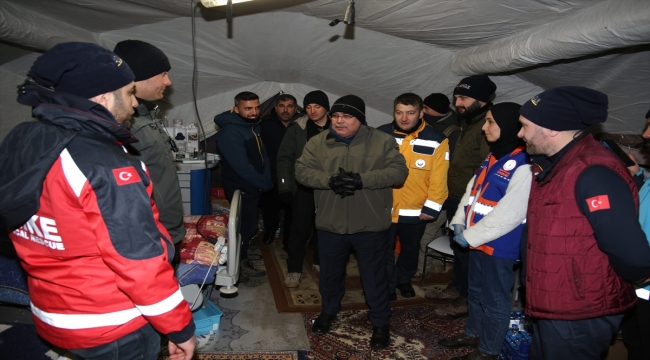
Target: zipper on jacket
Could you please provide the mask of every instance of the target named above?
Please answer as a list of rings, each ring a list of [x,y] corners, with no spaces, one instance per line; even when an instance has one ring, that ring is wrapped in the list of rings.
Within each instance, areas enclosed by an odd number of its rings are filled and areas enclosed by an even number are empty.
[[[254,135],[254,137],[256,141],[258,147],[258,151],[261,157],[262,161],[262,165],[264,166],[264,159],[261,147],[262,146],[260,136],[255,132],[253,127],[251,127],[251,131]]]

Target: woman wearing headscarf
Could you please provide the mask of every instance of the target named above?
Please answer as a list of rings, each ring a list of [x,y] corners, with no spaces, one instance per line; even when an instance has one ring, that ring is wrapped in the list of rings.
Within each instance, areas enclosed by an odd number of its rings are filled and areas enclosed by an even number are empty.
[[[532,179],[532,174],[524,144],[517,134],[521,126],[518,120],[520,105],[507,102],[493,105],[486,115],[486,121],[482,128],[490,147],[490,152],[468,184],[466,191],[460,203],[465,206],[457,211],[450,224],[454,231],[454,241],[464,247],[470,246],[468,302],[468,316],[464,334],[449,339],[441,340],[440,345],[451,347],[468,346],[478,346],[477,350],[467,355],[453,359],[497,359],[508,330],[512,304],[511,289],[515,281],[515,265],[521,256],[519,248],[526,216],[527,206]]]

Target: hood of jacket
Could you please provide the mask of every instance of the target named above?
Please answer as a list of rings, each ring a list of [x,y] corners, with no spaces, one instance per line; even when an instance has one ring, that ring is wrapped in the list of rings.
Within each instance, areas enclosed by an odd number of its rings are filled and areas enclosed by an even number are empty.
[[[291,122],[289,125],[290,126],[298,126],[303,130],[305,130],[307,122],[310,121],[309,116],[306,114],[304,114]]]
[[[257,122],[249,122],[247,121],[232,110],[228,110],[218,115],[214,118],[215,123],[221,128],[228,126],[255,126],[259,127],[259,118]]]

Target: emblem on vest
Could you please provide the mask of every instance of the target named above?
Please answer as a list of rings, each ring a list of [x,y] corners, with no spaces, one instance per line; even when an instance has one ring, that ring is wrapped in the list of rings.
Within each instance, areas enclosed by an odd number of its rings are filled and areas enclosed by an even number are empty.
[[[415,163],[416,167],[421,168],[422,168],[426,165],[426,161],[422,159],[417,159]]]
[[[515,168],[517,163],[515,160],[509,160],[503,165],[503,169],[507,171],[509,171]]]

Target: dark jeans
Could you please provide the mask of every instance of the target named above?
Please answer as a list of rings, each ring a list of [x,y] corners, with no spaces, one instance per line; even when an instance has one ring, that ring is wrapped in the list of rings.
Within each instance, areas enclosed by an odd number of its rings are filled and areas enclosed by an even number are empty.
[[[240,201],[241,213],[240,222],[241,248],[240,259],[247,259],[247,253],[250,242],[258,229],[258,206],[260,198],[260,192],[250,193],[246,193],[242,192]],[[224,183],[224,189],[228,201],[231,202],[236,189],[228,186]]]
[[[628,360],[645,360],[650,359],[650,301],[639,298],[636,306],[626,314],[620,327],[623,333],[623,341],[628,353]]]
[[[319,288],[322,300],[322,312],[329,315],[335,315],[341,310],[341,301],[345,293],[345,272],[351,249],[354,248],[357,254],[359,270],[365,295],[366,301],[370,308],[368,315],[373,326],[381,327],[389,324],[391,313],[389,301],[388,284],[385,268],[385,261],[388,244],[389,231],[371,232],[365,232],[341,235],[326,231],[318,230],[318,243],[320,259],[320,279]]]
[[[563,359],[582,360],[605,359],[610,345],[619,328],[623,314],[588,319],[568,321],[564,320],[554,320],[536,319],[533,323],[534,330],[530,354],[530,360],[548,360]]]
[[[280,199],[277,184],[272,189],[261,194],[259,205],[261,211],[264,224],[264,231],[274,231],[278,229],[280,225],[280,215],[281,209],[284,213],[283,228],[283,233],[285,237],[288,237],[292,220],[292,216],[291,207],[283,205]]]
[[[299,187],[293,198],[292,209],[293,217],[287,243],[287,251],[288,255],[287,262],[288,272],[302,273],[303,265],[307,243],[311,234],[315,219],[315,208],[313,192],[303,189]],[[318,248],[316,247],[314,253],[314,263],[318,264],[317,260],[318,256]]]
[[[463,248],[454,241],[452,236],[450,236],[450,244],[453,251],[454,257],[452,280],[451,284],[459,291],[461,297],[467,298],[468,280],[469,256],[469,248]],[[447,210],[447,217],[450,222],[457,210],[463,211],[463,207],[459,207],[460,199],[448,198],[445,203]]]
[[[389,245],[386,260],[386,265],[389,281],[389,293],[395,293],[397,285],[409,283],[417,271],[420,242],[424,234],[427,223],[423,222],[416,224],[408,224],[392,223],[389,232]],[[397,261],[395,261],[394,251],[396,242],[396,238],[399,234],[401,249]]]
[[[466,336],[481,338],[477,349],[486,354],[495,355],[499,354],[508,330],[512,306],[511,291],[516,275],[514,268],[517,262],[513,260],[503,259],[488,255],[479,250],[470,250],[468,299],[468,317],[465,327]]]
[[[86,349],[73,349],[69,351],[76,355],[89,360],[128,360],[135,359],[154,360],[158,359],[158,354],[160,350],[160,337],[149,323],[141,328],[121,338],[110,343]]]

